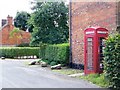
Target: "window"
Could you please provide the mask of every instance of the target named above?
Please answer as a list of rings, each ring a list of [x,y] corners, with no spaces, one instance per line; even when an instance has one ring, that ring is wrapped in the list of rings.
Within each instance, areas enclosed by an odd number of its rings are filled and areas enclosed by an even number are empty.
[[[87,38],[87,69],[89,70],[93,70],[93,38]]]

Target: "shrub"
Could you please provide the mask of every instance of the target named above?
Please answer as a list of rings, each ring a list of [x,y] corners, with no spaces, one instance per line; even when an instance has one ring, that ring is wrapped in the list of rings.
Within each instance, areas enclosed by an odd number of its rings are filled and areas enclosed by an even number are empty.
[[[120,90],[120,34],[116,34],[118,35],[110,36],[106,42],[106,46],[104,51],[105,61],[104,65],[105,67],[105,71],[104,69],[105,74],[109,81],[109,87],[113,89],[114,87],[116,90]]]
[[[35,56],[39,57],[39,47],[0,47],[0,57],[12,58],[20,56],[30,56],[37,55]]]
[[[39,55],[41,59],[48,60],[47,62],[50,64],[51,62],[55,62],[57,64],[61,64],[65,65],[68,64],[69,60],[69,45],[67,44],[58,44],[54,45],[44,45],[40,47],[40,51]]]
[[[52,66],[56,65],[57,63],[53,61],[49,64]]]
[[[40,44],[39,48],[40,46],[39,57],[42,58],[44,61],[45,59],[45,50],[47,45],[45,44]]]

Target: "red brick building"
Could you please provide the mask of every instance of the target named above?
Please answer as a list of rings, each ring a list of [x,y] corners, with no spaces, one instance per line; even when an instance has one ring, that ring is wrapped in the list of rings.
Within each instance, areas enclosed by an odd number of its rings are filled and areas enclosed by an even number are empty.
[[[10,34],[13,29],[14,31],[15,26],[14,28],[13,22],[13,18],[9,16],[8,15],[7,20],[3,19],[5,20],[2,20],[2,27],[0,31],[0,46],[14,46],[24,43],[29,43],[30,42],[30,38],[31,36],[29,32],[26,32],[21,30],[20,32],[16,33],[15,32],[13,36],[10,35]]]
[[[70,13],[69,12],[70,18],[70,51],[70,59],[71,67],[76,68],[83,68],[84,60],[84,31],[86,28],[99,26],[105,28],[109,30],[109,34],[117,32],[116,31],[117,25],[119,25],[120,24],[119,20],[118,15],[120,15],[120,9],[119,11],[120,6],[118,2],[74,2],[74,0],[71,0],[69,7]],[[112,0],[114,1],[116,0]]]

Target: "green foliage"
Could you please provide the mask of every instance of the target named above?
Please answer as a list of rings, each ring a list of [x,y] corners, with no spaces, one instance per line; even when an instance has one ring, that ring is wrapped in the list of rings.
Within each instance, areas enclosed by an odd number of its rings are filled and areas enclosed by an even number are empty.
[[[20,31],[19,28],[15,28],[11,31],[10,32],[10,38],[14,38],[15,35],[17,39],[22,39],[21,29]],[[16,41],[16,45],[18,45],[18,41]]]
[[[31,17],[28,22],[29,24],[34,26],[32,35],[31,44],[32,46],[32,44],[36,45],[34,44],[39,44],[40,42],[45,43],[52,44],[56,44],[63,43],[68,41],[69,34],[68,21],[68,7],[62,2],[44,2],[40,3],[38,2],[37,2],[35,7],[34,5],[34,12],[31,16]]]
[[[14,23],[15,27],[19,28],[21,30],[27,31],[25,30],[29,27],[28,26],[27,22],[30,17],[30,14],[26,12],[22,11],[21,12],[17,12],[16,15]]]
[[[109,87],[111,88],[115,88],[116,90],[120,90],[120,34],[116,34],[118,35],[110,36],[106,42],[106,45],[104,53],[105,57],[105,62],[104,67],[105,65],[105,71],[104,69],[105,74],[109,81]]]
[[[65,65],[69,63],[69,45],[67,44],[59,44],[55,45],[44,45],[40,47],[40,51],[39,55],[41,59],[46,60],[48,64],[53,64],[53,62],[57,64],[61,64]]]
[[[15,35],[16,34],[22,32],[18,29],[20,28],[13,28],[15,29],[10,32],[10,36],[12,39]],[[18,38],[22,36],[17,36]]]
[[[53,61],[49,64],[52,66],[56,65],[58,64],[54,61]]]
[[[12,58],[20,56],[30,56],[37,55],[35,56],[39,57],[39,47],[0,47],[0,57]]]
[[[31,9],[34,11],[38,11],[40,9],[43,2],[39,2],[36,0],[32,1],[31,0],[31,4],[33,4],[33,5]]]
[[[108,87],[108,82],[109,84],[108,80],[104,77],[104,74],[90,74],[86,76],[80,76],[81,79],[84,79],[89,81],[93,83],[102,87]]]

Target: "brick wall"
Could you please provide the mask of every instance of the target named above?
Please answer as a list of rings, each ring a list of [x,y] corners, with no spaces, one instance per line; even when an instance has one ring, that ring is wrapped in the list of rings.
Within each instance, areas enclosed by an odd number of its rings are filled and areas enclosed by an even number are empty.
[[[72,63],[76,64],[74,65],[84,64],[84,40],[83,42],[84,36],[84,30],[89,27],[98,26],[103,27],[109,30],[109,33],[114,33],[116,28],[116,3],[114,2],[72,2],[70,8],[71,6],[71,13],[70,18],[71,16],[70,22],[71,28],[70,26],[71,32],[70,36],[71,40]],[[77,67],[79,66],[74,66]]]
[[[2,28],[0,31],[0,35],[1,37],[0,38],[1,42],[0,40],[0,45],[4,46],[8,45],[6,46],[11,46],[18,45],[22,43],[29,43],[30,42],[30,38],[31,36],[29,32],[22,31],[22,30],[19,32],[14,34],[14,36],[11,36],[10,34],[13,29],[14,29],[14,25],[12,24],[13,22],[13,18],[9,16],[7,18],[7,22]]]

